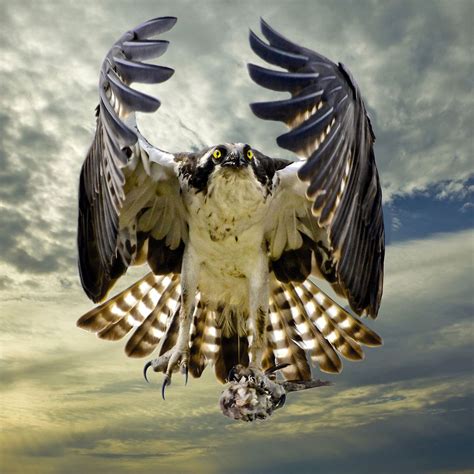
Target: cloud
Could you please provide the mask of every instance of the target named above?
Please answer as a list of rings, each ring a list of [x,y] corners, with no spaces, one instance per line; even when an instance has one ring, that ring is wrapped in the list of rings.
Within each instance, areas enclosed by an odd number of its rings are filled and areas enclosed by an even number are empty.
[[[451,199],[449,200],[458,199],[456,200],[462,199],[463,200],[470,197],[474,194],[474,177],[470,177],[470,179],[466,180],[458,180],[447,182],[438,183],[439,191],[437,195],[436,194],[436,199]]]
[[[457,181],[444,181],[429,186],[423,191],[418,191],[409,195],[397,196],[384,207],[386,238],[387,243],[391,244],[403,240],[427,237],[437,233],[450,231],[451,232],[472,228],[474,222],[472,218],[473,182],[472,177],[467,180]]]

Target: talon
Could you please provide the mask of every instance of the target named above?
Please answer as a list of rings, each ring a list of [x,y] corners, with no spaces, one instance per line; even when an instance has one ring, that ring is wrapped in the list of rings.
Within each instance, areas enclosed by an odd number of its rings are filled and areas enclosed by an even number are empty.
[[[265,375],[268,375],[273,373],[279,370],[281,370],[289,366],[291,364],[285,363],[281,363],[283,364],[278,364],[272,367],[271,367],[265,371]]]
[[[145,379],[147,383],[151,383],[150,382],[147,377],[147,370],[152,366],[152,362],[150,361],[146,363],[143,370],[143,374]]]
[[[286,401],[286,394],[283,394],[280,398],[275,406],[275,410],[280,408],[283,407]]]
[[[164,401],[165,399],[165,392],[166,386],[170,385],[171,383],[171,377],[167,374],[166,373],[162,386],[162,397]]]

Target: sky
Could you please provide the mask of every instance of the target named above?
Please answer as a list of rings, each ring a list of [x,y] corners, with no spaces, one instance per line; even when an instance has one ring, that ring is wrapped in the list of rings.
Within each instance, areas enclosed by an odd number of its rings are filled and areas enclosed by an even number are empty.
[[[0,1],[0,300],[0,473],[285,473],[466,473],[474,471],[473,414],[473,311],[474,189],[472,125],[474,121],[473,1],[218,1]],[[154,115],[138,117],[141,131],[153,144],[170,151],[191,150],[222,142],[247,142],[271,156],[290,157],[287,151],[278,149],[274,139],[285,130],[281,124],[262,122],[251,115],[248,103],[277,97],[250,82],[245,64],[257,61],[247,44],[248,28],[257,31],[260,16],[289,38],[346,65],[357,80],[369,110],[377,139],[375,152],[383,189],[387,245],[384,295],[378,319],[367,323],[384,338],[384,347],[367,350],[364,362],[347,362],[338,376],[314,374],[334,382],[333,386],[291,395],[286,406],[265,423],[239,424],[223,417],[216,403],[222,388],[210,372],[185,386],[176,379],[165,402],[160,397],[160,375],[154,374],[151,386],[142,381],[142,360],[126,359],[122,344],[105,342],[75,327],[77,318],[93,306],[82,291],[77,274],[75,240],[79,170],[94,134],[99,64],[109,48],[122,33],[148,19],[167,15],[178,16],[176,28],[162,37],[172,42],[160,64],[175,68],[176,74],[165,84],[141,88],[161,99],[162,107]],[[134,268],[120,285],[122,289],[147,270]]]

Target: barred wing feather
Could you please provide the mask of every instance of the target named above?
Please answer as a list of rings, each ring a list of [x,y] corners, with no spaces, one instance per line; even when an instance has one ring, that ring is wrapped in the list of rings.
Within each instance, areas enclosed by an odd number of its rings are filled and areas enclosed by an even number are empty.
[[[135,112],[154,112],[160,105],[159,100],[130,87],[131,82],[159,83],[167,80],[175,72],[170,68],[144,63],[139,60],[160,56],[167,50],[168,42],[148,38],[171,29],[177,20],[172,17],[163,17],[148,21],[123,35],[110,50],[103,61],[100,73],[96,133],[81,171],[79,192],[78,240],[79,268],[82,285],[87,295],[95,302],[101,301],[115,282],[134,261],[143,242],[137,234],[136,219],[137,212],[124,224],[122,214],[127,212],[127,196],[139,186],[142,200],[133,200],[135,206],[140,205],[139,212],[154,194],[155,183],[149,175],[148,153],[151,146],[141,137],[135,122]],[[155,161],[169,167],[171,154],[153,148]]]
[[[249,74],[254,82],[270,90],[291,92],[291,99],[250,104],[251,109],[259,118],[284,122],[291,130],[278,137],[277,142],[281,147],[294,152],[305,160],[298,166],[292,166],[284,172],[294,171],[300,183],[301,195],[305,194],[318,227],[325,231],[330,247],[330,260],[335,266],[337,282],[347,298],[353,310],[359,314],[365,312],[372,317],[376,317],[379,309],[383,285],[384,233],[381,192],[373,148],[375,137],[358,87],[347,68],[342,64],[335,64],[320,54],[291,42],[278,33],[262,20],[260,26],[268,44],[250,31],[250,45],[254,52],[264,60],[285,70],[279,71],[248,64]]]

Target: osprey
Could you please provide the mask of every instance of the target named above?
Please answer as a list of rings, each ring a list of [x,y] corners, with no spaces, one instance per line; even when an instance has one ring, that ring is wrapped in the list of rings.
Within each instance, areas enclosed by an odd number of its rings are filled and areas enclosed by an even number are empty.
[[[272,371],[279,369],[287,381],[311,381],[309,359],[324,372],[341,372],[340,354],[351,361],[363,359],[361,345],[380,346],[381,338],[322,291],[311,277],[324,278],[358,315],[377,316],[382,293],[384,250],[384,233],[380,185],[373,152],[374,134],[358,87],[347,68],[283,37],[262,20],[261,29],[267,43],[250,31],[250,47],[262,59],[282,69],[275,70],[249,64],[250,79],[269,90],[290,92],[288,99],[250,104],[253,112],[259,119],[283,121],[290,130],[276,139],[279,146],[297,154],[298,160],[273,159],[247,143],[224,143],[196,152],[171,153],[154,147],[142,136],[135,122],[135,112],[154,112],[160,105],[160,101],[129,86],[134,82],[160,83],[172,77],[173,69],[141,61],[164,54],[169,41],[149,39],[172,28],[177,21],[173,16],[151,19],[123,35],[108,52],[100,71],[97,125],[94,139],[82,168],[80,179],[78,231],[79,269],[83,289],[94,302],[101,302],[130,265],[148,263],[151,272],[133,285],[81,317],[77,326],[97,333],[100,338],[117,341],[133,330],[126,346],[127,356],[143,357],[152,353],[161,342],[158,356],[144,366],[164,373],[163,392],[175,370],[198,378],[209,363],[214,365],[217,378],[223,382],[232,378],[234,365]]]

